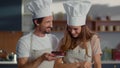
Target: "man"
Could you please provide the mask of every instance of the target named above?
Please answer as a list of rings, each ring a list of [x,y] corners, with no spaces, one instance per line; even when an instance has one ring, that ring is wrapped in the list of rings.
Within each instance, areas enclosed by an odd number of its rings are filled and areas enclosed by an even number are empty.
[[[56,49],[58,44],[58,40],[55,35],[49,34],[51,32],[52,24],[53,19],[52,14],[50,10],[50,6],[52,2],[52,0],[34,0],[32,1],[27,5],[29,10],[32,12],[33,16],[33,20],[35,27],[33,32],[31,32],[28,34],[20,38],[17,45],[17,49],[16,53],[17,52],[18,68],[53,68],[54,64],[54,63],[53,59],[54,60],[56,59],[54,55],[50,53],[52,52],[51,51],[55,50],[55,47]]]

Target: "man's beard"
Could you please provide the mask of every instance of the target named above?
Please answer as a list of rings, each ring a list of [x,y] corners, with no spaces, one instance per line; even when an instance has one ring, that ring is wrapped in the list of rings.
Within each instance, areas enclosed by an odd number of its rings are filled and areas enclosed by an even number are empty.
[[[44,31],[45,35],[46,34],[52,33],[51,32],[53,28],[51,27],[47,27],[50,28],[50,31]]]

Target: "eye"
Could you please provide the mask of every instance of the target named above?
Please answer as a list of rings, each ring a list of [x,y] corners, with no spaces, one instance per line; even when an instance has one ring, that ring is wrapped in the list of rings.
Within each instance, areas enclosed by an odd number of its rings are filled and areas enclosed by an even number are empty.
[[[79,30],[76,28],[74,28],[74,30]]]
[[[71,28],[70,27],[66,28],[69,30],[67,31],[71,31]]]
[[[52,23],[52,20],[47,20],[46,23]]]
[[[46,23],[49,23],[51,21],[46,21]]]

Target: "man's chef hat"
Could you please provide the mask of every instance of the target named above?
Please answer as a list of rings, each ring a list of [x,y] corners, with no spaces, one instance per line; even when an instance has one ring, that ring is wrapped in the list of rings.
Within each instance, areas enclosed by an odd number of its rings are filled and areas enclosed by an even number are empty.
[[[52,0],[32,0],[31,2],[27,4],[28,9],[32,12],[33,18],[33,19],[38,18],[46,17],[47,16],[51,16],[52,14],[50,8],[51,3],[52,5]]]
[[[80,26],[85,25],[86,19],[86,17],[90,9],[91,5],[91,4],[90,0],[70,0],[64,3],[63,4],[65,10],[67,15],[67,24],[69,25],[76,26]]]

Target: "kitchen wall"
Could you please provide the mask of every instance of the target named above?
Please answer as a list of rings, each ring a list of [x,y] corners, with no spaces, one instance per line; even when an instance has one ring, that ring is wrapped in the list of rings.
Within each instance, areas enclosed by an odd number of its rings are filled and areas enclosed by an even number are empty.
[[[20,31],[21,29],[21,0],[6,0],[8,1],[4,0],[0,0],[0,31]]]
[[[110,16],[112,20],[120,20],[120,3],[119,5],[120,1],[120,0],[114,0],[116,1],[112,0],[92,0],[92,2],[93,4],[89,13],[89,15],[93,17],[94,18],[98,16],[102,17],[103,21],[105,18],[105,16]],[[54,4],[52,5],[52,9],[55,15],[56,14],[60,12],[65,13],[65,11],[64,11],[62,3],[67,0],[53,0]]]
[[[117,48],[118,45],[120,45],[120,32],[99,32],[98,34],[100,35],[101,43],[102,50],[104,47],[113,48]]]

